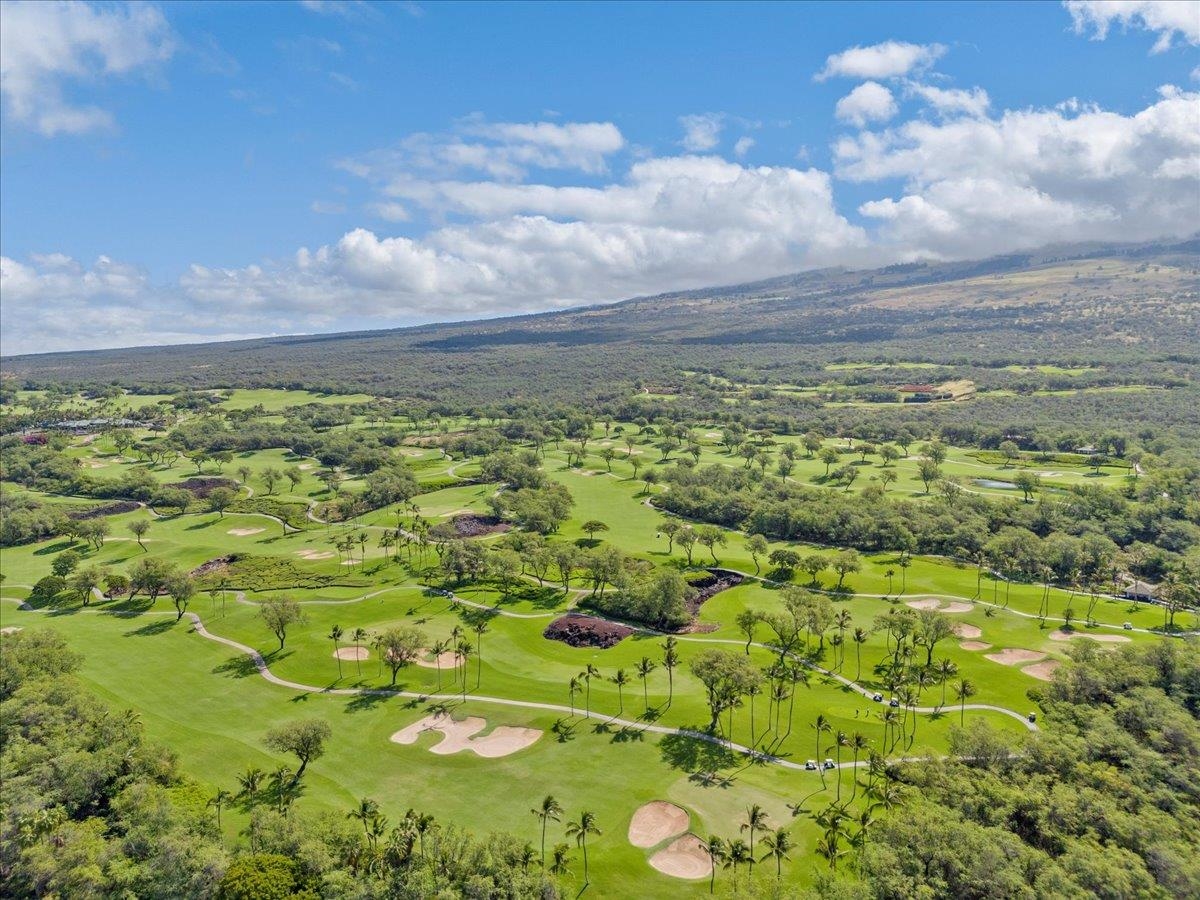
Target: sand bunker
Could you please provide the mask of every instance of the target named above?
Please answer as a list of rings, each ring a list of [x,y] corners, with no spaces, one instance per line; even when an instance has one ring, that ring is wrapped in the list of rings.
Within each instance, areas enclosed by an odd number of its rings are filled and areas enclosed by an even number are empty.
[[[1084,638],[1099,642],[1112,643],[1123,643],[1132,641],[1130,637],[1123,635],[1104,634],[1085,632],[1069,632],[1061,630],[1057,630],[1050,633],[1048,636],[1050,640],[1059,642],[1068,641],[1074,638]]]
[[[311,561],[328,559],[336,555],[331,551],[320,551],[312,549],[306,549],[295,551],[295,555],[303,559]]]
[[[953,626],[953,632],[956,636],[967,639],[978,639],[982,634],[982,630],[976,626],[964,623],[958,623]]]
[[[366,660],[369,656],[368,648],[351,646],[338,648],[333,655],[339,659],[349,661],[357,661]]]
[[[1053,672],[1063,664],[1060,661],[1051,659],[1046,661],[1032,664],[1021,669],[1022,672],[1040,680],[1047,681],[1052,680]]]
[[[973,610],[973,604],[964,602],[952,601],[939,608],[941,612],[953,614],[954,613],[965,613]]]
[[[997,653],[984,655],[986,659],[1005,665],[1011,666],[1029,662],[1033,662],[1044,659],[1047,654],[1026,649],[1008,648]]]
[[[908,601],[906,605],[911,608],[919,610],[934,610],[939,608],[941,601],[937,598],[924,598],[923,599]]]
[[[447,651],[442,653],[437,657],[432,657],[426,658],[423,656],[418,657],[413,661],[416,665],[428,668],[453,668],[463,664],[463,659],[460,654],[454,651]]]
[[[303,471],[311,470],[313,467],[313,463],[305,463],[297,466],[297,469]]]
[[[628,831],[628,840],[634,847],[647,848],[655,846],[667,839],[686,832],[690,822],[689,814],[683,809],[673,804],[663,801],[653,801],[642,806],[633,814]]]
[[[504,726],[497,726],[490,734],[476,738],[471,737],[486,728],[486,719],[471,717],[456,722],[449,714],[439,713],[427,717],[391,735],[391,741],[400,744],[413,744],[425,731],[440,731],[444,738],[436,745],[430,748],[431,752],[441,755],[451,754],[464,750],[469,750],[484,758],[494,758],[509,755],[530,746],[540,738],[542,732],[538,729]]]
[[[234,528],[227,531],[227,534],[240,537],[248,536],[264,532],[266,528],[259,527],[254,528]]]
[[[684,879],[698,879],[711,877],[712,869],[712,862],[703,841],[695,835],[687,834],[653,855],[649,861],[650,865],[657,870],[669,876]]]
[[[993,646],[990,643],[974,640],[961,641],[959,645],[961,649],[971,651],[976,651],[989,649]]]
[[[9,627],[0,628],[0,635],[11,635],[21,631],[23,627],[19,626],[7,626]]]

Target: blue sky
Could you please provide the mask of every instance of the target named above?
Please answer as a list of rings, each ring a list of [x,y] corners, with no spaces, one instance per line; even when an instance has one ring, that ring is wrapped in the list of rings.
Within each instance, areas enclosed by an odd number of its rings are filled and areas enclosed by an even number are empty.
[[[5,353],[371,327],[507,314],[755,278],[820,265],[877,265],[900,259],[978,256],[1065,239],[1147,238],[1195,231],[1200,218],[1199,3],[1085,3],[555,4],[184,3],[160,5],[4,4],[0,216],[2,345]]]

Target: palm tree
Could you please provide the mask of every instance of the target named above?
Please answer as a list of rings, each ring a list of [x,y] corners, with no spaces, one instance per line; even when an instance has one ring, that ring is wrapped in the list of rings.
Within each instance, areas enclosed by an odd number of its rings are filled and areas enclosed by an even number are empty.
[[[332,626],[330,634],[328,636],[333,642],[335,649],[335,658],[337,662],[339,681],[342,677],[342,660],[339,650],[340,650],[339,643],[342,638],[344,633],[342,628],[336,624]]]
[[[828,749],[835,750],[836,758],[837,774],[836,798],[840,803],[840,795],[842,778],[840,772],[842,748],[850,745],[850,737],[843,731],[839,730],[836,734],[835,741]]]
[[[829,829],[817,839],[815,848],[817,853],[828,861],[831,869],[836,869],[838,859],[848,852],[840,847],[840,842],[843,832],[840,828]]]
[[[960,725],[962,725],[965,719],[965,701],[976,693],[976,689],[973,683],[969,679],[963,678],[958,681],[955,686],[956,695],[960,701]]]
[[[740,826],[740,831],[749,831],[749,866],[752,874],[754,861],[753,857],[755,830],[765,827],[769,815],[758,804],[748,807],[746,820]]]
[[[615,674],[608,679],[618,687],[619,705],[618,716],[622,714],[623,710],[623,687],[629,684],[630,679],[627,673],[624,669],[618,669]]]
[[[449,639],[444,639],[433,642],[429,652],[433,653],[437,672],[438,690],[440,691],[442,687],[442,679],[441,656],[450,649],[451,645]]]
[[[367,833],[369,823],[373,817],[377,815],[379,811],[378,803],[372,799],[368,798],[362,798],[356,808],[347,813],[346,818],[351,819],[358,819],[364,827],[364,832]]]
[[[474,630],[477,636],[477,652],[478,656],[477,667],[477,689],[480,685],[481,679],[482,657],[481,643],[483,634],[487,632],[488,628],[486,620],[481,619],[472,625],[472,630]]]
[[[637,674],[643,683],[644,703],[645,711],[648,713],[649,708],[648,703],[647,680],[649,675],[655,670],[656,664],[648,657],[643,657],[636,667]]]
[[[857,778],[857,765],[860,753],[870,748],[870,742],[868,738],[860,732],[856,732],[851,736],[850,745],[853,751],[853,759],[854,763],[853,770],[854,774],[851,800],[853,800],[856,794],[858,785]]]
[[[260,790],[266,774],[263,770],[257,767],[252,766],[247,768],[246,772],[238,778],[240,788],[239,795],[244,797],[249,800],[253,801],[257,796]]]
[[[823,788],[825,784],[825,770],[820,758],[821,756],[821,744],[822,734],[830,732],[832,730],[829,722],[823,714],[818,714],[817,718],[811,726],[814,730],[816,743],[815,747],[816,757],[816,761],[820,769]]]
[[[589,884],[587,838],[589,834],[597,836],[601,836],[601,830],[597,827],[595,814],[589,811],[582,811],[579,820],[568,823],[566,830],[566,836],[575,838],[577,846],[582,847],[584,859],[584,871],[585,885]]]
[[[590,718],[590,685],[592,677],[599,677],[600,673],[597,667],[589,662],[580,677],[584,678],[585,686],[585,717]]]
[[[560,876],[568,873],[569,869],[568,864],[569,860],[570,848],[569,844],[565,843],[559,843],[554,848],[552,852],[552,863],[549,870],[552,875]]]
[[[552,795],[546,795],[540,805],[531,809],[531,813],[541,820],[541,859],[543,868],[545,868],[545,838],[548,821],[552,820],[556,822],[561,821],[562,807]]]
[[[745,842],[740,839],[734,839],[729,842],[724,863],[724,868],[732,868],[735,886],[736,887],[737,868],[739,864],[744,863],[752,859],[748,848]]]
[[[671,705],[673,698],[673,671],[679,662],[678,650],[677,649],[678,643],[676,638],[668,636],[662,646],[663,652],[663,660],[662,664],[668,673],[669,684],[668,707]]]
[[[789,834],[784,828],[780,828],[771,833],[765,835],[762,842],[768,851],[759,861],[765,861],[770,858],[774,858],[777,866],[777,881],[781,879],[781,863],[783,859],[788,858],[788,853],[795,847]]]
[[[868,635],[865,629],[859,627],[854,629],[852,635],[852,639],[856,646],[856,672],[855,681],[860,680],[861,674],[861,650],[862,646],[868,639]]]
[[[363,627],[357,627],[352,634],[352,639],[355,649],[355,656],[357,664],[357,674],[361,679],[361,645],[368,639],[368,633]]]
[[[574,699],[577,693],[583,690],[580,676],[576,676],[571,678],[568,684],[571,712],[572,717],[575,715]]]
[[[207,803],[207,806],[216,809],[216,813],[218,828],[221,829],[221,815],[223,807],[233,799],[233,795],[228,791],[220,788]]]
[[[703,848],[710,858],[710,894],[714,893],[715,887],[715,874],[718,862],[722,862],[727,858],[728,850],[726,842],[718,836],[710,835]]]
[[[942,658],[936,668],[936,672],[941,684],[942,691],[941,706],[945,706],[946,702],[946,689],[948,680],[958,673],[958,669],[957,664],[952,660],[948,658]]]
[[[457,654],[462,660],[463,669],[462,688],[462,693],[463,699],[465,702],[467,690],[467,665],[469,656],[475,652],[474,646],[468,640],[464,639],[459,642],[457,649]]]

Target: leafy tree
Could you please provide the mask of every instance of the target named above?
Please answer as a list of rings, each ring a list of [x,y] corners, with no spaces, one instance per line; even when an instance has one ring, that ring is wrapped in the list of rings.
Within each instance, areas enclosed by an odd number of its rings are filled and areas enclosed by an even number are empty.
[[[328,723],[321,719],[309,719],[289,722],[269,731],[263,740],[266,746],[274,752],[295,754],[301,765],[292,778],[292,783],[296,784],[300,781],[308,764],[323,755],[326,743],[332,735],[332,730]]]
[[[424,632],[409,626],[399,626],[385,630],[377,639],[377,647],[384,662],[391,672],[391,685],[395,686],[399,671],[413,662],[428,644],[428,639]]]
[[[263,602],[260,607],[259,615],[278,640],[280,652],[284,649],[288,630],[292,625],[302,623],[306,618],[300,606],[295,600],[285,597],[272,597]]]

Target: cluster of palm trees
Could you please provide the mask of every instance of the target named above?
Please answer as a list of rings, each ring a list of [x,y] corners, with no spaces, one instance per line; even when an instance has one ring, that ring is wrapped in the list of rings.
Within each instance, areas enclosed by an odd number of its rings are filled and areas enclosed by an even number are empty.
[[[540,854],[542,867],[554,875],[566,874],[568,870],[570,847],[569,843],[564,842],[556,844],[552,851],[552,861],[550,867],[546,866],[546,833],[549,822],[561,823],[564,810],[560,803],[551,795],[546,795],[540,804],[529,811],[539,819],[541,827],[541,845]],[[589,883],[588,854],[588,837],[601,835],[594,812],[584,810],[580,813],[578,818],[567,823],[564,834],[569,838],[574,838],[576,845],[582,849],[583,855],[585,885]]]
[[[673,673],[679,664],[678,640],[669,635],[661,646],[662,655],[659,664],[646,655],[635,665],[633,676],[627,669],[619,668],[605,680],[616,686],[618,693],[618,716],[623,713],[623,689],[633,683],[634,676],[642,682],[644,707],[644,713],[648,715],[651,709],[648,698],[648,678],[661,665],[668,675],[669,684],[667,706],[673,701]],[[568,680],[568,688],[571,716],[575,714],[576,695],[584,695],[585,717],[591,717],[591,681],[604,678],[598,667],[589,663],[583,671]]]
[[[739,824],[739,833],[748,833],[748,842],[740,837],[727,840],[717,835],[711,835],[703,846],[711,861],[710,884],[710,894],[715,890],[715,879],[717,867],[731,869],[735,885],[739,866],[745,865],[752,878],[754,864],[774,860],[776,868],[776,879],[780,880],[782,873],[782,863],[796,846],[789,831],[783,827],[769,829],[769,815],[760,805],[755,804],[747,808],[745,817]],[[761,846],[767,851],[756,860],[755,851],[756,834],[762,834]]]
[[[857,811],[851,807],[860,785],[856,775],[854,783],[854,793],[845,801],[837,799],[812,816],[821,831],[815,846],[816,853],[827,861],[831,869],[836,869],[840,860],[853,849],[860,851],[867,846],[871,831],[877,820],[879,812],[892,809],[903,800],[903,789],[894,781],[883,757],[873,753],[870,758],[867,780],[861,784],[865,801]]]
[[[455,625],[448,637],[432,642],[428,648],[434,659],[438,682],[438,691],[442,689],[443,681],[442,656],[453,649],[456,656],[455,665],[452,670],[452,684],[458,683],[458,668],[462,669],[462,690],[465,698],[467,687],[467,661],[472,655],[476,656],[481,670],[482,658],[482,636],[488,629],[486,618],[480,617],[471,623],[471,629],[476,633],[476,643],[472,644],[467,635],[467,631],[460,625]],[[359,626],[350,634],[349,643],[356,649],[355,658],[358,677],[362,676],[362,659],[359,651],[364,645],[374,648],[378,659],[379,673],[382,677],[385,654],[384,635],[371,633]],[[342,659],[339,651],[346,636],[345,630],[335,624],[327,637],[334,643],[334,655],[337,662],[339,681],[343,675]],[[481,671],[477,670],[476,688],[481,678]]]

